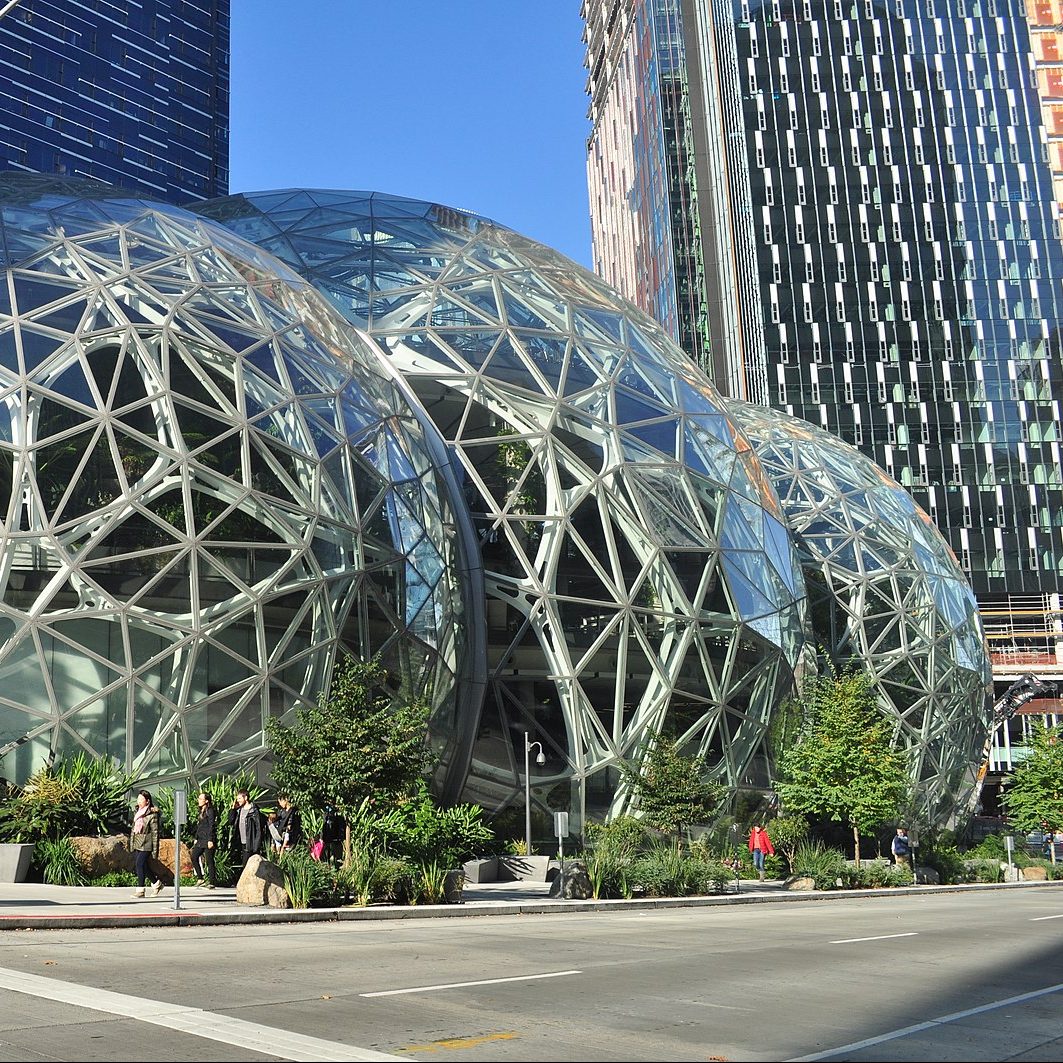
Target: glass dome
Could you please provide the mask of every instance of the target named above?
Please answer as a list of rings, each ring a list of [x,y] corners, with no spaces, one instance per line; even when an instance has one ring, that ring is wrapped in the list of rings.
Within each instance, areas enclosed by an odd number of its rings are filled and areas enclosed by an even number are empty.
[[[454,693],[463,618],[455,586],[454,519],[436,470],[429,423],[418,421],[409,394],[374,343],[348,326],[306,282],[258,248],[186,210],[127,198],[104,186],[6,175],[0,178],[0,600],[0,742],[7,777],[23,779],[50,753],[107,755],[142,777],[169,779],[252,765],[262,754],[264,721],[323,690],[339,647],[382,656],[396,683],[427,694],[433,706],[441,771],[455,758]]]
[[[977,763],[989,720],[991,665],[975,597],[947,542],[906,491],[861,452],[808,422],[762,407],[729,401],[729,409],[751,441],[780,498],[797,543],[809,593],[809,613],[816,640],[840,667],[855,659],[873,673],[881,707],[893,723],[901,745],[913,751],[913,777],[919,781],[921,801],[932,822],[943,822],[962,793],[972,765]]]
[[[766,783],[761,747],[773,709],[790,687],[802,649],[804,590],[801,572],[774,493],[711,383],[648,318],[587,271],[549,249],[486,219],[430,203],[365,192],[287,190],[230,197],[194,208],[269,250],[315,284],[352,323],[367,330],[387,350],[455,452],[481,544],[486,586],[489,687],[466,794],[493,810],[523,803],[524,736],[543,744],[548,762],[534,782],[538,806],[598,817],[627,807],[618,765],[639,763],[655,730],[672,729],[688,751],[705,754],[718,777],[732,787]]]

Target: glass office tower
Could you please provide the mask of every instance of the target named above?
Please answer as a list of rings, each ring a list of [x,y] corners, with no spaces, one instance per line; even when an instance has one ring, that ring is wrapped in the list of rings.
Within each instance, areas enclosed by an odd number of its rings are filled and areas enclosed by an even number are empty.
[[[584,0],[592,127],[588,159],[597,270],[669,326],[727,392],[784,409],[857,445],[906,487],[944,532],[978,594],[999,673],[1057,667],[1063,503],[1059,448],[1063,258],[1027,14],[1018,0],[897,0],[887,3],[798,0],[712,2],[708,0]],[[692,313],[660,314],[661,296],[646,278],[670,278],[674,304]],[[667,192],[664,200],[641,193],[655,181]]]
[[[0,5],[0,170],[19,170],[92,177],[151,197],[177,202],[223,194],[228,191],[229,127],[229,0],[4,0]]]

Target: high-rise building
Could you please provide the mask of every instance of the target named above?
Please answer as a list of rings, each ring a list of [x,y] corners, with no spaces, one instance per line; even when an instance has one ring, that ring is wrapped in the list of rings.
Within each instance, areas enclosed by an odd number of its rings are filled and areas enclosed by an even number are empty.
[[[91,177],[147,195],[176,202],[228,192],[229,86],[229,0],[0,0],[0,168]]]
[[[1059,585],[1063,566],[1063,483],[1059,440],[1063,386],[1063,252],[1042,103],[1049,109],[1052,11],[1041,15],[1036,61],[1030,21],[1020,0],[731,0],[584,0],[591,129],[588,161],[595,269],[661,321],[728,393],[793,413],[857,445],[904,485],[944,532],[979,597],[998,675],[1063,670]]]

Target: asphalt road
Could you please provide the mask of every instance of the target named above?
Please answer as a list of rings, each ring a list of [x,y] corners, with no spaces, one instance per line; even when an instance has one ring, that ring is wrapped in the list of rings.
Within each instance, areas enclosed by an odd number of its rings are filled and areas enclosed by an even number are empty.
[[[0,941],[0,1060],[214,1060],[382,1058],[485,1061],[592,1060],[1063,1060],[1063,886],[1032,890],[609,913],[280,926],[5,933]]]

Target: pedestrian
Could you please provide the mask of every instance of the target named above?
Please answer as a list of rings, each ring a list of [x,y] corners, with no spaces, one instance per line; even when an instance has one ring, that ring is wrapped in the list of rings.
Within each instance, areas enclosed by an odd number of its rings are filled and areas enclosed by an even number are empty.
[[[321,837],[323,844],[323,857],[335,865],[340,863],[343,857],[342,850],[347,824],[346,820],[331,803],[324,809]]]
[[[233,805],[229,813],[229,823],[233,830],[233,838],[239,844],[241,867],[245,866],[251,857],[259,853],[262,845],[262,825],[261,816],[247,790],[241,789],[236,794]]]
[[[140,790],[137,796],[129,842],[130,851],[134,854],[137,880],[137,887],[133,896],[137,898],[144,898],[150,861],[153,857],[157,860],[159,852],[159,811],[153,804],[151,794],[145,790]],[[159,879],[155,879],[151,887],[154,897],[161,893],[163,886]]]
[[[217,844],[217,817],[212,798],[207,793],[201,792],[197,796],[198,816],[195,827],[195,843],[191,852],[191,859],[197,879],[196,886],[214,890],[216,884],[216,867],[215,860]],[[206,859],[207,876],[204,876],[203,862],[204,855]]]
[[[903,827],[897,827],[895,837],[893,838],[891,848],[894,859],[897,866],[906,868],[910,866],[910,860],[911,848],[907,829]]]
[[[304,839],[301,824],[301,818],[298,810],[292,803],[288,794],[279,794],[278,799],[279,811],[276,826],[281,838],[279,852],[283,853],[301,844]]]
[[[752,855],[753,863],[762,882],[765,878],[765,872],[764,867],[765,855],[774,855],[775,851],[766,829],[761,825],[754,825],[749,832],[748,847]]]

